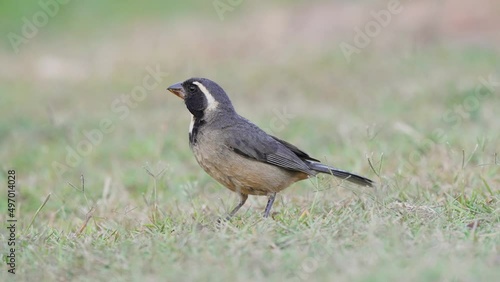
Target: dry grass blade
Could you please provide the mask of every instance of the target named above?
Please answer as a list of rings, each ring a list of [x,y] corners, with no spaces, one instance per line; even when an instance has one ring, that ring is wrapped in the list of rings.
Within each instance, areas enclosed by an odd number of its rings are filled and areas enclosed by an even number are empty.
[[[40,212],[46,204],[50,198],[51,197],[51,193],[49,193],[42,204],[41,205],[37,210],[33,216],[27,228],[25,229],[27,230],[33,225],[34,221]]]
[[[87,226],[89,221],[93,216],[94,211],[95,211],[94,207],[91,207],[91,208],[87,214],[86,213],[86,217],[82,225],[76,234],[75,234],[77,237],[80,236]]]

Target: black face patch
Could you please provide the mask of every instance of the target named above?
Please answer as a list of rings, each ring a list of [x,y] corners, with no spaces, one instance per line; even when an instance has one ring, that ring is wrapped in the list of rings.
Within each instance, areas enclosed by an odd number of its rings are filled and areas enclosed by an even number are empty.
[[[206,121],[202,120],[201,118],[199,119],[195,117],[193,127],[190,133],[189,134],[189,141],[191,145],[195,145],[197,143],[197,139],[200,128],[205,125]]]
[[[203,116],[203,111],[208,107],[208,102],[205,96],[198,86],[190,82],[184,82],[183,85],[186,95],[184,99],[187,108],[197,119],[201,119]]]

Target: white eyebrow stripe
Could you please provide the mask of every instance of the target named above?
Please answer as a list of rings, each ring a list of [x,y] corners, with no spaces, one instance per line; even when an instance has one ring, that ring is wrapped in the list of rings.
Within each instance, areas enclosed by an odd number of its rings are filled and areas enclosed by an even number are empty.
[[[218,103],[212,95],[208,90],[201,82],[195,81],[194,80],[193,84],[196,84],[205,96],[207,100],[208,105],[207,106],[206,111],[211,111],[216,109],[218,104]]]

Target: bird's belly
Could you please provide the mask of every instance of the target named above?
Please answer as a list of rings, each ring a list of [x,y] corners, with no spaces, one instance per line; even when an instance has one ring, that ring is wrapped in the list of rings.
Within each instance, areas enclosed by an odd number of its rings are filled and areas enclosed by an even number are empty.
[[[198,163],[210,176],[229,189],[239,193],[253,195],[266,195],[274,192],[278,192],[286,188],[294,182],[307,178],[306,173],[297,172],[288,170],[248,158],[236,153],[231,149],[222,144],[213,145],[216,143],[211,141],[209,145],[203,146],[204,142],[199,142],[191,147],[191,148]]]

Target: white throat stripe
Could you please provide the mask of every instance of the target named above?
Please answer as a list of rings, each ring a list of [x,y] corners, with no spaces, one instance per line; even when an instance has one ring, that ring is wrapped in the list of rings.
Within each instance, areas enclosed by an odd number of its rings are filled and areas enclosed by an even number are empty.
[[[193,84],[196,84],[205,96],[207,101],[207,106],[206,111],[211,111],[217,108],[218,103],[212,95],[205,86],[201,83],[197,81],[194,81]]]
[[[194,127],[194,125],[195,119],[193,115],[191,115],[191,121],[189,127],[189,133],[191,134]]]

